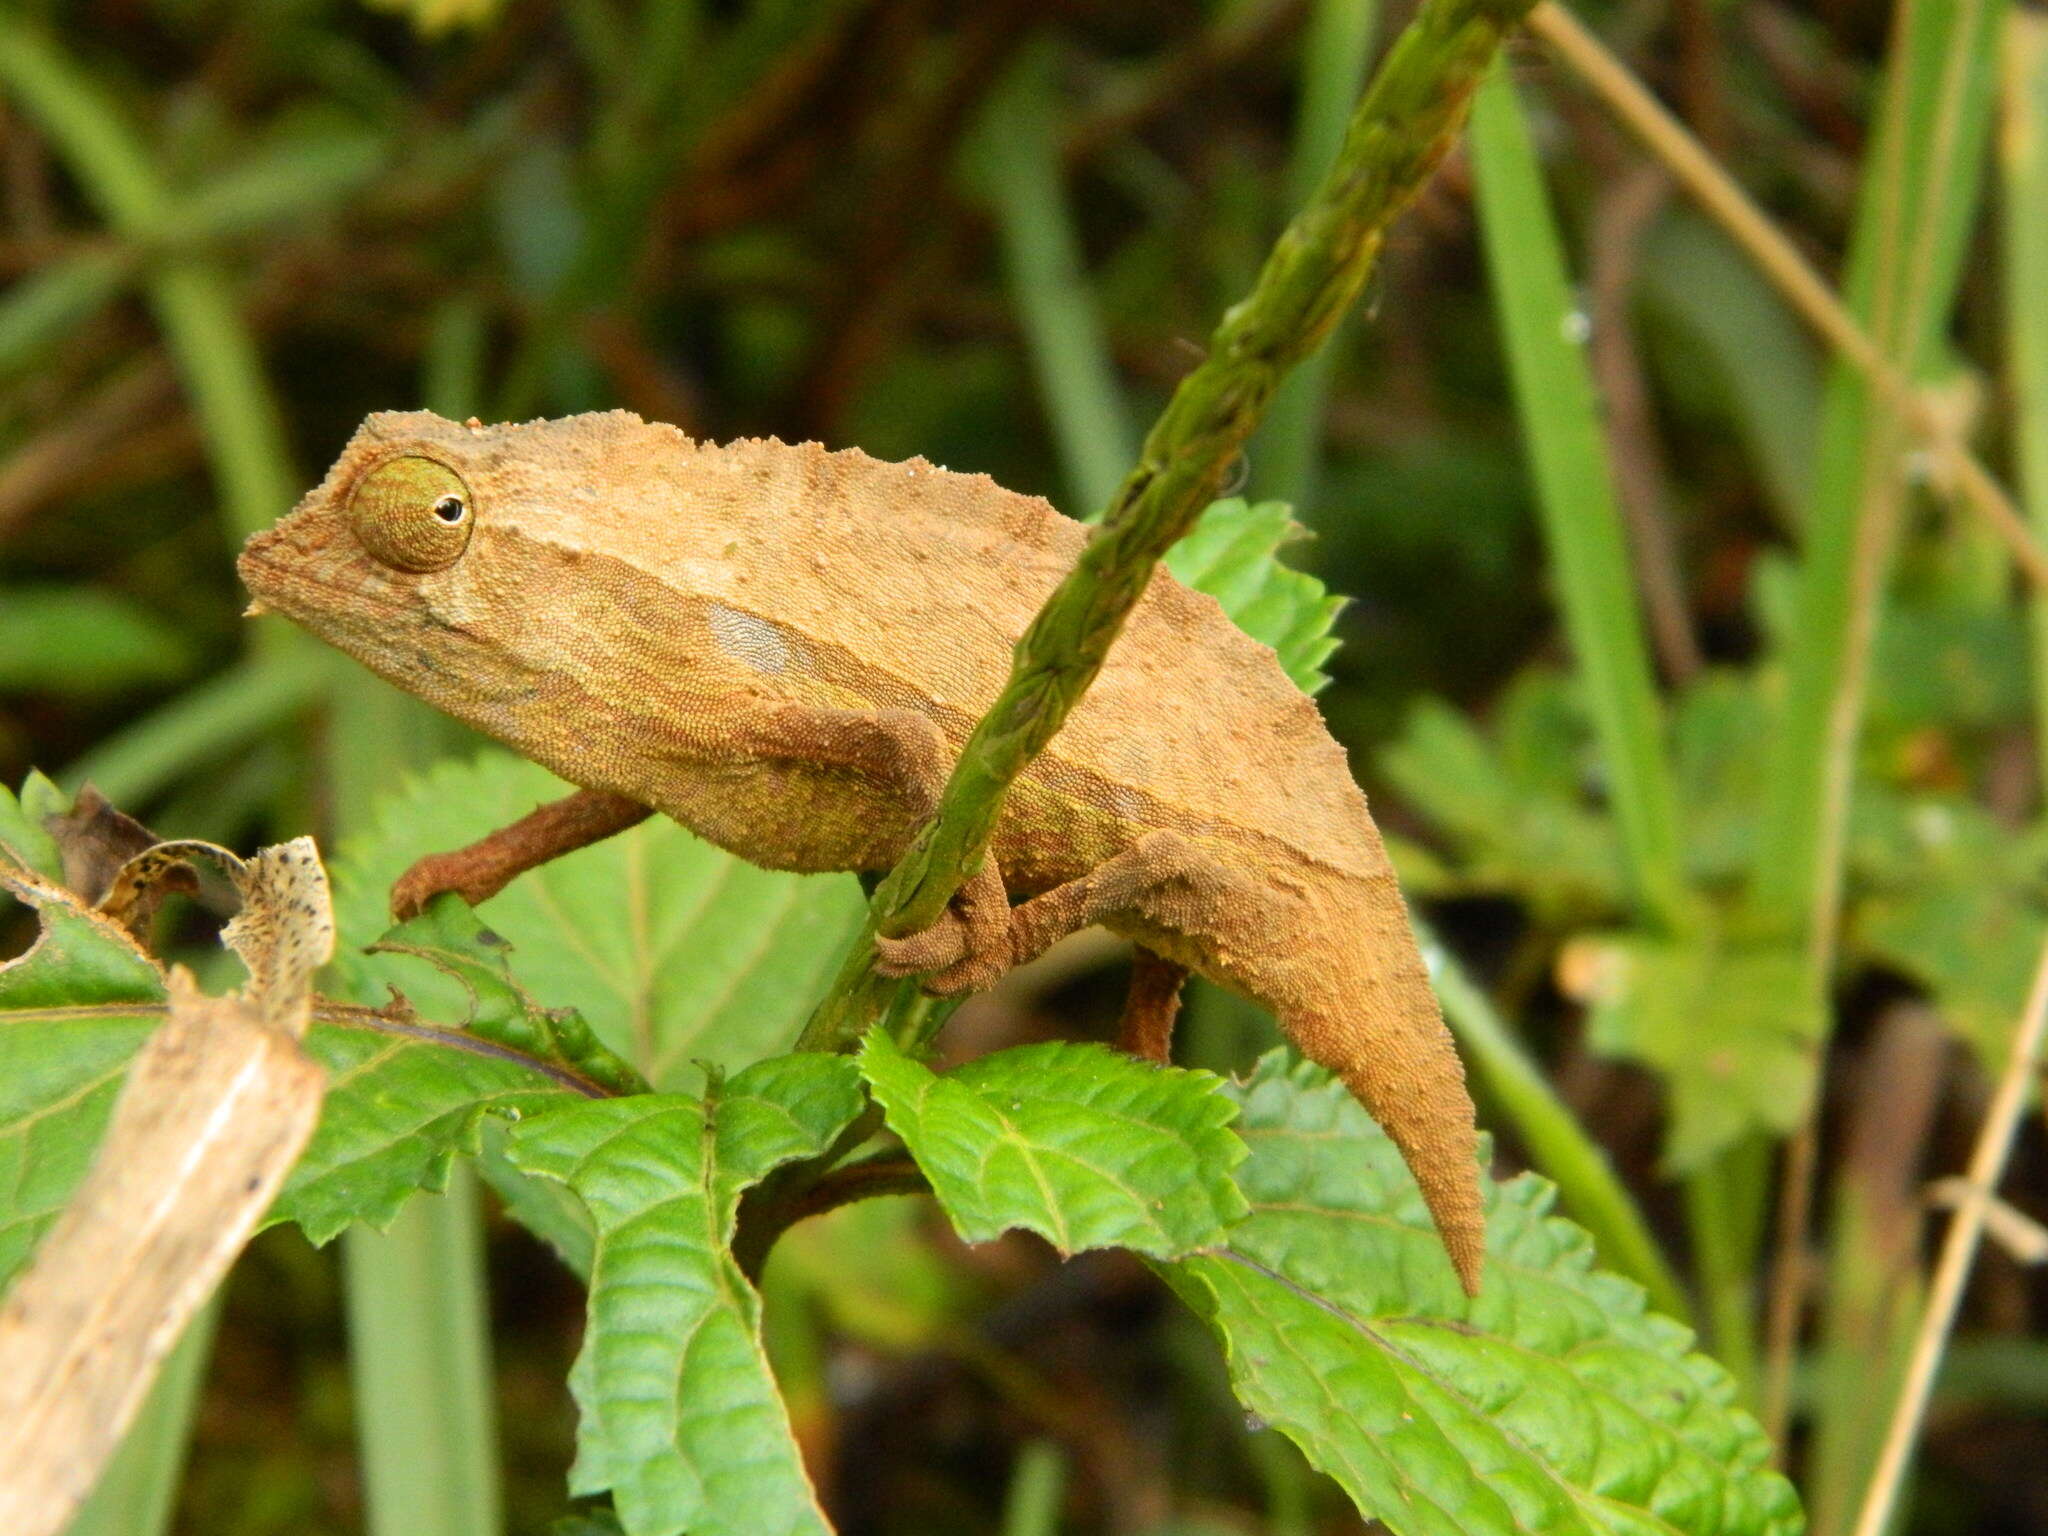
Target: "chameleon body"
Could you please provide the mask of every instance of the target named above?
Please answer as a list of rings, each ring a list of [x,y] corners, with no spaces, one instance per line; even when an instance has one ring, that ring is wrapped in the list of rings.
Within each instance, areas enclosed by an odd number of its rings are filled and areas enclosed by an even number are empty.
[[[803,871],[889,869],[933,804],[959,748],[1006,681],[1014,642],[1076,558],[1087,531],[1047,505],[976,476],[769,440],[710,445],[622,412],[492,428],[417,412],[372,415],[322,482],[281,523],[249,541],[239,566],[261,609],[278,610],[404,687],[587,789],[484,857],[496,873],[425,861],[401,903],[450,887],[481,900],[520,867],[619,829],[652,808],[756,865]],[[980,986],[1076,927],[1096,922],[1137,942],[1153,1018],[1140,1032],[1161,1056],[1181,967],[1268,1006],[1300,1049],[1338,1074],[1404,1152],[1466,1289],[1475,1288],[1483,1239],[1472,1108],[1382,843],[1342,752],[1273,653],[1234,626],[1215,602],[1158,573],[1090,689],[1008,797],[983,871],[942,925],[883,948],[883,959],[941,991]]]

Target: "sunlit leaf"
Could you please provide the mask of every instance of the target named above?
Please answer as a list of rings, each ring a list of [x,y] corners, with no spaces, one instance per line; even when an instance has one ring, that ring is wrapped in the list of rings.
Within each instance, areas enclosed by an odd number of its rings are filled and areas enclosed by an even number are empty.
[[[1021,1047],[986,1056],[941,1076],[905,1055],[882,1031],[874,1032],[861,1051],[860,1065],[893,1130],[902,1136],[963,1239],[984,1242],[1013,1227],[1036,1231],[1065,1253],[1114,1245],[1165,1258],[1216,1242],[1244,1207],[1229,1173],[1244,1153],[1229,1125],[1234,1113],[1214,1074],[1152,1066],[1095,1044],[1061,1043]]]
[[[595,1233],[586,1332],[570,1384],[582,1412],[572,1493],[611,1493],[627,1536],[747,1536],[828,1530],[802,1466],[761,1342],[759,1298],[728,1252],[740,1194],[782,1163],[821,1152],[858,1114],[862,1102],[856,1070],[845,1057],[806,1053],[767,1060],[714,1087],[706,1100],[666,1093],[574,1106],[524,1122],[508,1138],[508,1155],[527,1174],[566,1185],[587,1207]]]
[[[1161,1266],[1170,1283],[1221,1334],[1236,1391],[1251,1411],[1292,1440],[1395,1536],[1555,1532],[1687,1536],[1793,1536],[1802,1523],[1793,1489],[1769,1467],[1769,1445],[1757,1425],[1735,1406],[1735,1385],[1678,1324],[1645,1310],[1639,1287],[1593,1267],[1591,1242],[1580,1228],[1549,1214],[1555,1190],[1531,1174],[1488,1187],[1488,1254],[1481,1296],[1468,1300],[1445,1265],[1420,1196],[1387,1138],[1328,1074],[1274,1052],[1233,1095],[1243,1103],[1242,1130],[1252,1150],[1238,1177],[1251,1206],[1222,1249]]]

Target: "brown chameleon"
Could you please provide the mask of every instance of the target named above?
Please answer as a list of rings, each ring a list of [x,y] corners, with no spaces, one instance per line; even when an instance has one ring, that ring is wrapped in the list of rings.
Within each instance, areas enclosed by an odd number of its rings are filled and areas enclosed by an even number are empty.
[[[421,860],[393,889],[401,913],[446,890],[482,902],[520,872],[660,812],[754,864],[795,871],[886,871],[932,808],[960,746],[1006,682],[1013,644],[1080,551],[1084,527],[981,476],[771,440],[712,445],[620,411],[524,425],[455,424],[428,413],[373,414],[295,512],[249,541],[238,566],[261,610],[281,612],[431,704],[491,734],[583,789],[466,849]],[[882,966],[945,993],[977,989],[1079,927],[1097,923],[1136,942],[1137,963],[1120,1043],[1163,1061],[1184,975],[1193,970],[1267,1007],[1303,1052],[1333,1070],[1393,1137],[1418,1181],[1462,1284],[1476,1289],[1483,1241],[1472,1107],[1376,828],[1339,748],[1272,652],[1163,572],[1154,579],[1090,690],[1009,795],[982,870],[933,929],[879,945]]]

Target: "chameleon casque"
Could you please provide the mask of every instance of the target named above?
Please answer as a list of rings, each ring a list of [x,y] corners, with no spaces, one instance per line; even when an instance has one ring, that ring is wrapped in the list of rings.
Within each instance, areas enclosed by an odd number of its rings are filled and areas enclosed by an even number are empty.
[[[457,424],[427,413],[373,414],[294,512],[248,542],[238,568],[257,601],[335,644],[404,689],[505,742],[583,789],[470,848],[421,860],[393,889],[401,912],[446,889],[481,902],[521,871],[660,812],[754,864],[799,871],[888,870],[934,805],[960,747],[1007,680],[1013,644],[1079,554],[1086,528],[981,476],[768,439],[709,445],[622,411],[520,425]],[[1483,1238],[1472,1107],[1380,838],[1341,750],[1271,651],[1161,570],[1078,707],[1010,791],[982,870],[933,929],[879,945],[882,965],[944,993],[980,988],[1074,929],[1097,923],[1136,942],[1138,958],[1122,1044],[1164,1060],[1181,980],[1192,970],[1266,1006],[1305,1054],[1335,1071],[1403,1151],[1465,1289],[1476,1290]]]

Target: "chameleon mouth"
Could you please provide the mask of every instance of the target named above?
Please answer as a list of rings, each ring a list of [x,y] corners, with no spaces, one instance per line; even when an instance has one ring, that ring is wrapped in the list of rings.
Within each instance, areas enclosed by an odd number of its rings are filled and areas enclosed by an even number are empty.
[[[404,595],[379,573],[345,565],[335,568],[313,549],[290,537],[287,528],[277,527],[252,536],[237,560],[237,572],[252,598],[248,614],[280,614],[324,637],[332,637],[338,629],[401,624],[410,610]]]

